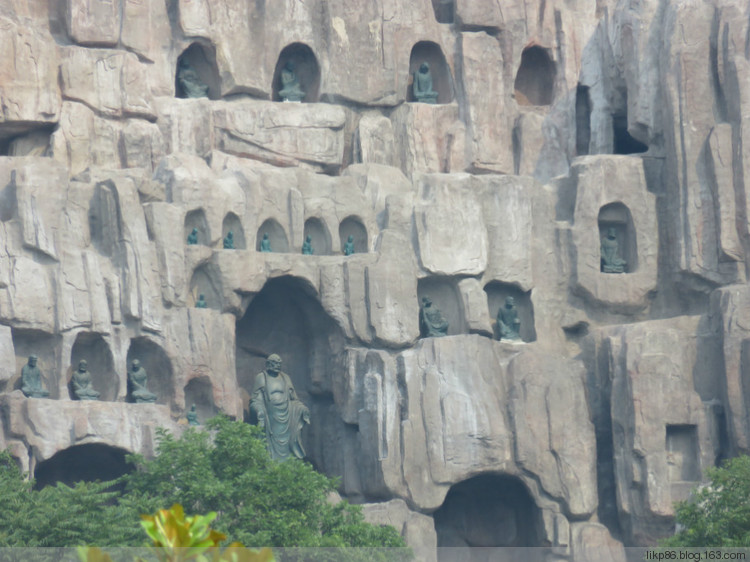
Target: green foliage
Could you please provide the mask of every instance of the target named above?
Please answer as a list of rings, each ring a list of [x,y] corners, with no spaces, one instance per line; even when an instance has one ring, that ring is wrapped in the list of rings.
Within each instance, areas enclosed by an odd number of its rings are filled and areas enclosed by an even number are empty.
[[[207,425],[213,432],[213,439],[204,431],[188,430],[179,440],[163,431],[160,435],[157,459],[146,461],[140,457],[131,457],[139,469],[126,477],[127,491],[124,501],[150,512],[156,507],[180,502],[190,512],[217,511],[216,527],[232,539],[247,545],[325,547],[358,546],[364,547],[403,546],[403,541],[394,528],[371,525],[365,522],[360,509],[345,502],[332,506],[327,500],[328,494],[335,490],[336,482],[317,472],[307,463],[294,460],[278,463],[269,458],[258,427],[217,417]]]
[[[130,545],[141,544],[143,540],[138,527],[138,513],[119,509],[113,504],[118,493],[106,491],[112,483],[80,483],[72,488],[62,484],[47,487],[39,491],[32,490],[32,483],[24,480],[13,459],[6,450],[0,453],[0,547],[29,546],[39,547],[60,546],[73,546],[95,542],[101,545]]]
[[[400,547],[405,544],[395,529],[366,523],[359,507],[342,502],[333,506],[326,498],[336,487],[336,481],[318,473],[308,464],[295,459],[279,463],[269,457],[259,429],[244,423],[218,417],[207,424],[209,432],[189,428],[179,439],[164,431],[160,432],[156,459],[147,460],[137,454],[128,458],[138,469],[116,481],[126,490],[122,496],[106,491],[113,483],[81,483],[72,488],[60,484],[34,492],[31,483],[25,481],[8,452],[0,454],[0,546],[142,546],[144,538],[138,524],[140,513],[154,513],[165,506],[180,503],[188,513],[216,512],[215,528],[233,540],[251,546],[290,547]]]
[[[707,472],[712,484],[697,489],[690,501],[677,503],[676,512],[676,519],[682,530],[665,541],[663,546],[684,547],[750,547],[750,456],[741,456],[727,461],[722,468],[711,468]]]

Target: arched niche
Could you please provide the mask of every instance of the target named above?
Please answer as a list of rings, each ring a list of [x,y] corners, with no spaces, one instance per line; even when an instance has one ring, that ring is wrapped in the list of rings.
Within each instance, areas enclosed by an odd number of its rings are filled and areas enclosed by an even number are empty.
[[[157,396],[156,404],[172,405],[174,396],[173,387],[173,371],[171,362],[161,346],[145,337],[139,337],[131,339],[127,355],[127,370],[131,370],[132,361],[136,359],[140,361],[142,367],[146,370],[148,377],[147,385],[149,390]]]
[[[216,55],[214,45],[205,45],[195,42],[182,52],[178,59],[175,71],[175,93],[177,98],[186,98],[191,97],[181,83],[180,75],[182,64],[188,63],[191,74],[191,78],[208,87],[207,93],[206,97],[213,100],[220,99],[221,95],[220,86],[220,78],[216,61]]]
[[[198,245],[210,245],[211,237],[209,226],[203,209],[195,209],[190,211],[185,215],[184,226],[184,233],[183,238],[186,244],[189,236],[194,228],[198,230]]]
[[[430,41],[422,41],[415,44],[412,49],[410,57],[408,86],[406,99],[410,102],[415,102],[413,91],[413,76],[423,62],[428,63],[433,83],[433,90],[438,93],[437,104],[445,104],[453,101],[453,82],[450,68],[439,45]]]
[[[119,392],[120,381],[115,371],[113,357],[109,345],[100,334],[81,332],[77,336],[71,352],[71,359],[68,378],[68,385],[71,399],[76,399],[71,382],[73,372],[77,369],[81,360],[85,360],[90,374],[94,390],[100,393],[99,399],[103,401],[113,401],[117,399]]]
[[[451,486],[442,505],[434,514],[435,527],[438,547],[514,547],[519,548],[544,546],[543,537],[543,522],[541,512],[525,485],[517,477],[494,474],[482,474]],[[453,560],[456,553],[450,550],[444,552],[438,551],[438,560]]]
[[[268,238],[271,245],[271,251],[277,253],[285,253],[289,251],[289,245],[287,236],[285,230],[275,219],[270,218],[265,220],[257,231],[256,242],[256,251],[261,251],[261,243],[264,234],[268,234]]]
[[[339,224],[339,235],[341,247],[340,250],[344,254],[344,246],[351,234],[353,238],[355,253],[366,253],[369,251],[367,231],[361,219],[355,216],[348,216]]]
[[[184,388],[185,402],[185,410],[188,411],[193,403],[195,404],[199,422],[202,423],[214,416],[218,413],[213,398],[213,388],[210,379],[204,376],[191,379]]]
[[[241,221],[237,215],[231,212],[228,212],[224,219],[222,226],[222,248],[223,246],[223,238],[227,236],[228,232],[233,232],[234,244],[235,249],[246,249],[246,242],[244,232]]]
[[[488,301],[488,306],[494,333],[495,339],[500,339],[496,322],[498,311],[505,306],[506,298],[510,296],[514,298],[515,304],[520,322],[520,334],[522,342],[531,342],[536,340],[536,333],[534,325],[534,318],[533,307],[530,296],[531,292],[524,292],[514,285],[491,280],[484,288]]]
[[[59,398],[59,386],[57,378],[55,354],[59,338],[41,331],[15,328],[11,328],[11,334],[15,357],[15,369],[13,378],[9,381],[11,390],[20,390],[22,385],[21,371],[28,361],[28,357],[33,354],[37,356],[37,366],[40,370],[42,377],[42,383],[49,392],[49,397],[55,399]]]
[[[121,237],[121,217],[118,194],[112,181],[100,182],[95,186],[94,193],[89,203],[89,210],[88,217],[91,240],[97,251],[106,256],[111,257],[116,253]]]
[[[311,48],[303,43],[294,43],[285,47],[279,55],[273,77],[272,97],[273,101],[282,101],[279,92],[283,88],[281,73],[289,62],[293,63],[295,73],[301,88],[306,94],[301,102],[312,103],[317,102],[319,98],[320,78],[320,68],[316,57]]]
[[[223,306],[223,293],[220,273],[213,264],[208,263],[202,265],[195,269],[191,279],[190,288],[190,292],[188,298],[188,306],[193,307],[202,293],[208,309],[222,310]]]
[[[282,358],[282,370],[290,376],[299,397],[310,409],[312,422],[303,432],[303,441],[307,455],[314,463],[329,474],[336,473],[337,468],[332,468],[334,455],[327,456],[323,451],[329,444],[331,435],[340,430],[341,418],[333,413],[332,380],[336,375],[346,371],[343,333],[338,325],[324,310],[308,282],[294,277],[286,276],[269,280],[260,292],[254,296],[242,318],[237,322],[235,333],[237,382],[251,396],[256,375],[265,369],[266,358],[274,352]]]
[[[332,245],[330,232],[324,222],[318,218],[314,217],[310,217],[305,221],[304,228],[304,239],[310,236],[315,255],[330,255],[332,252]]]
[[[432,0],[432,5],[436,21],[439,23],[453,23],[455,14],[455,4],[454,0]]]
[[[601,207],[598,216],[598,224],[600,241],[607,237],[610,229],[614,229],[617,245],[617,256],[626,261],[623,273],[632,273],[638,270],[638,260],[636,234],[631,213],[627,206],[620,202],[614,202]],[[600,268],[604,271],[604,262]]]
[[[129,451],[101,443],[93,443],[73,446],[58,452],[49,459],[38,464],[34,472],[36,490],[59,482],[71,487],[77,482],[109,481],[119,477],[131,471],[133,467],[124,460]]]
[[[529,46],[522,52],[521,63],[516,75],[514,86],[516,100],[519,105],[532,105],[539,106],[550,105],[553,99],[556,74],[556,66],[549,54],[549,50],[539,46]]]
[[[418,287],[417,291],[419,306],[422,307],[422,299],[426,297],[430,298],[433,307],[437,307],[449,324],[447,335],[451,335],[467,333],[461,300],[457,288],[456,284],[452,279],[443,277],[429,277],[418,280]],[[423,332],[421,337],[426,337]]]
[[[576,124],[576,155],[585,155],[589,154],[589,150],[591,131],[591,126],[590,122],[591,116],[591,102],[590,98],[589,87],[578,84],[576,92],[575,112]]]

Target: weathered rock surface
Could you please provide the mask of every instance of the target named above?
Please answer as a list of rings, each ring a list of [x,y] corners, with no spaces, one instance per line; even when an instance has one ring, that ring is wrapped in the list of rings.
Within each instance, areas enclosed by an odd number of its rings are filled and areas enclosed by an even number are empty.
[[[279,353],[314,419],[304,438],[309,457],[323,472],[342,478],[341,494],[366,505],[371,520],[392,523],[429,558],[435,545],[551,546],[558,560],[623,559],[622,545],[651,544],[674,529],[673,500],[684,498],[706,468],[733,454],[750,451],[747,289],[750,142],[750,13],[736,0],[660,3],[566,0],[493,2],[489,0],[211,2],[207,0],[160,2],[69,0],[60,4],[14,0],[0,8],[0,239],[0,439],[29,471],[72,446],[92,443],[151,455],[156,425],[171,427],[194,402],[202,420],[217,412],[244,417],[253,380],[268,352]],[[136,356],[145,361],[159,404],[145,407],[125,403],[127,362]],[[75,362],[86,357],[105,403],[72,404],[67,384]],[[27,400],[17,392],[21,367],[36,353],[51,399]],[[448,337],[419,339],[420,300],[429,295],[449,321]],[[176,64],[186,56],[208,87],[208,98],[182,99]],[[497,313],[510,295],[518,307],[521,341],[497,341]],[[279,103],[280,68],[295,61],[305,97],[302,103]],[[428,61],[438,104],[413,102],[413,72]],[[614,227],[624,273],[602,272],[602,238]],[[489,477],[500,499],[466,492]],[[458,522],[480,521],[468,531],[444,526],[442,517]],[[236,249],[223,249],[222,239],[232,230]],[[306,236],[313,240],[314,255],[301,255]],[[268,233],[272,252],[259,252],[263,235]],[[343,255],[350,235],[356,252]],[[199,244],[186,244],[195,227]],[[202,293],[208,308],[194,308]]]

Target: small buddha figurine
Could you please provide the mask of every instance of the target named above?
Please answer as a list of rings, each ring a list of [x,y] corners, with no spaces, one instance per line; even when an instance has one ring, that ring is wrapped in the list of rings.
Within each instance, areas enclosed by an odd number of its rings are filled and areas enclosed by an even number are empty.
[[[27,364],[22,368],[21,375],[21,379],[22,383],[21,390],[25,396],[36,398],[45,398],[49,396],[49,392],[43,387],[41,372],[37,365],[37,356],[32,354],[28,358]]]
[[[135,403],[154,403],[158,399],[156,395],[148,390],[147,385],[148,376],[146,370],[141,365],[139,359],[134,359],[131,364],[131,369],[128,375],[128,380],[130,388],[130,393],[131,397]]]
[[[505,306],[500,308],[497,315],[497,329],[500,340],[520,340],[520,321],[513,296],[507,296],[505,302]]]
[[[433,82],[428,63],[423,61],[418,70],[413,73],[413,91],[414,99],[418,102],[433,104],[437,104],[438,93],[433,90]]]
[[[197,228],[193,228],[190,234],[188,235],[187,240],[187,244],[190,245],[197,245],[198,243],[198,230]]]
[[[289,59],[281,72],[280,78],[282,87],[279,91],[279,97],[286,102],[301,102],[306,94],[301,87],[297,76],[295,72],[295,65],[293,61]]]
[[[209,88],[201,79],[186,57],[179,60],[177,75],[177,81],[185,98],[196,98],[207,97]]]
[[[345,256],[349,256],[355,253],[355,249],[354,244],[353,235],[349,235],[347,241],[344,246],[344,254]]]
[[[260,247],[260,251],[263,252],[272,252],[271,245],[270,241],[268,237],[268,233],[264,233],[261,242]]]
[[[200,295],[199,293],[199,297],[195,304],[195,308],[203,308],[203,309],[207,308],[207,304],[204,297],[204,294],[201,293]]]
[[[197,426],[199,425],[195,403],[192,403],[190,410],[186,414],[187,421],[190,426]]]
[[[81,400],[98,400],[100,395],[92,386],[92,379],[90,374],[87,369],[87,360],[80,360],[78,368],[72,375],[72,388],[76,399]]]
[[[302,254],[305,255],[313,255],[314,251],[314,250],[311,243],[311,237],[312,236],[308,235],[303,243],[302,248]]]
[[[438,308],[433,306],[430,298],[426,296],[422,298],[422,306],[420,310],[420,332],[423,337],[439,337],[446,336],[449,325]]]
[[[615,228],[611,227],[607,230],[607,235],[601,240],[601,271],[605,273],[624,273],[627,262],[619,257],[619,245],[616,234]]]
[[[223,240],[223,248],[226,249],[235,249],[234,240],[232,231],[228,231],[227,235]]]

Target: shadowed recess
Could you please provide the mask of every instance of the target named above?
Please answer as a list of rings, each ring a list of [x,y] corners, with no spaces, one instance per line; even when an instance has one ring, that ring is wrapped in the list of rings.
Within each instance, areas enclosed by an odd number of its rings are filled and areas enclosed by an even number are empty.
[[[526,487],[518,478],[505,475],[483,474],[453,485],[450,489],[442,505],[434,514],[435,527],[438,547],[532,547],[543,546],[541,540],[542,519],[540,510],[536,505]],[[439,553],[439,560],[445,560]]]
[[[526,47],[522,53],[521,63],[515,78],[514,88],[516,93],[516,100],[519,105],[534,105],[538,106],[549,105],[553,102],[556,71],[556,66],[549,54],[548,50],[539,46]]]
[[[126,462],[125,457],[128,451],[101,443],[94,443],[73,446],[58,452],[49,459],[38,464],[34,472],[35,488],[39,489],[59,482],[71,486],[78,482],[108,481],[119,477],[132,470],[132,465]]]
[[[453,101],[453,81],[450,68],[442,51],[438,44],[430,41],[422,41],[415,44],[412,49],[410,57],[408,86],[406,99],[410,102],[416,101],[413,92],[413,80],[414,72],[418,70],[422,63],[426,62],[429,66],[432,82],[433,90],[438,93],[437,100],[437,104],[445,104]]]
[[[245,314],[236,324],[236,371],[238,384],[251,396],[256,375],[265,369],[266,358],[274,352],[282,358],[282,370],[290,376],[298,396],[310,408],[312,424],[303,430],[303,441],[308,457],[327,474],[342,474],[331,466],[341,455],[332,442],[333,426],[324,422],[329,417],[337,420],[337,414],[327,415],[331,406],[332,380],[335,375],[346,371],[343,334],[340,328],[319,303],[313,288],[303,279],[285,276],[268,281],[260,292],[251,301]],[[247,418],[253,423],[257,420]]]
[[[171,363],[166,353],[160,345],[144,337],[132,338],[127,355],[127,367],[130,371],[133,359],[139,360],[142,366],[146,370],[148,377],[147,385],[149,390],[157,395],[156,404],[173,405],[173,371]]]
[[[72,349],[70,367],[68,371],[68,381],[70,382],[73,371],[77,370],[81,360],[86,360],[94,390],[100,393],[99,399],[103,401],[113,401],[117,398],[119,389],[119,379],[114,368],[113,356],[109,345],[100,334],[81,332],[77,336]],[[69,383],[70,399],[76,398]]]
[[[314,255],[330,255],[332,247],[330,232],[323,221],[315,217],[311,217],[306,220],[304,226],[304,237],[310,236],[311,240],[311,244],[314,250]]]
[[[183,60],[187,62],[195,73],[202,84],[208,87],[207,97],[212,100],[220,99],[221,95],[220,86],[220,80],[216,60],[215,48],[211,45],[204,45],[194,42],[182,53],[178,59],[175,75],[175,87],[176,97],[181,98],[185,98],[189,97],[180,84],[178,76],[180,64]]]
[[[315,103],[319,100],[320,77],[320,68],[315,55],[310,47],[302,43],[293,43],[284,48],[280,54],[274,72],[272,101],[282,101],[278,91],[283,89],[281,72],[291,61],[300,87],[305,94],[301,101],[305,103]]]

